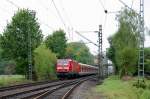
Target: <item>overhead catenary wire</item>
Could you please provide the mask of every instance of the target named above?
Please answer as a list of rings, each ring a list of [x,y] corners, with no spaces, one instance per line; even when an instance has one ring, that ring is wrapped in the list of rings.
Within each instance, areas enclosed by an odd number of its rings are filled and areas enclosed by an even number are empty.
[[[96,46],[99,46],[97,44],[93,42],[89,39],[82,35],[80,32],[76,31],[75,31],[79,36],[85,39]]]
[[[134,10],[126,4],[126,3],[121,0],[118,1],[121,3],[126,7],[131,10]]]
[[[17,5],[17,4],[12,1],[8,0],[6,0],[7,2],[19,9],[21,8]],[[54,28],[50,26],[46,23],[44,22],[42,22],[40,23],[53,30],[54,30]],[[8,13],[9,13],[9,12],[8,11]]]
[[[8,0],[5,0],[17,8],[21,8],[19,6],[12,1]]]
[[[60,19],[62,23],[66,29],[67,30],[66,24],[65,23],[57,7],[54,1],[55,0],[52,0],[52,2],[55,8]]]
[[[61,0],[60,3],[61,1],[62,12],[63,10],[65,17],[66,15],[66,19],[68,20],[68,22],[73,29],[73,27],[72,23],[63,5],[63,1]]]
[[[70,36],[73,41],[73,30],[74,28],[72,23],[63,5],[63,1],[62,0],[60,1],[62,10],[64,13],[63,13],[67,20],[69,24],[68,28],[69,36],[69,38]],[[71,36],[70,34],[71,32]],[[71,27],[71,28],[70,29],[70,27]]]
[[[103,9],[106,10],[104,6],[104,5],[101,0],[99,0],[100,3]]]
[[[132,9],[134,1],[135,0],[132,0],[131,6],[131,10]]]

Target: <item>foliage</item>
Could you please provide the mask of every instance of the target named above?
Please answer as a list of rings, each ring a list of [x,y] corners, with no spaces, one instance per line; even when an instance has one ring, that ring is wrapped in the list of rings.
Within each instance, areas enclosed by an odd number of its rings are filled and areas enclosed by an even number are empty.
[[[108,39],[109,45],[110,43],[110,49],[109,47],[106,51],[106,55],[109,60],[111,60],[115,69],[115,73],[117,74],[119,70],[118,69],[117,63],[115,59],[115,52],[116,54],[114,46],[112,45],[112,41],[113,37],[110,36]]]
[[[28,33],[30,33],[31,37],[31,43],[32,41],[31,48],[32,52],[40,44],[42,40],[42,36],[40,28],[39,23],[37,23],[37,19],[29,10],[25,9],[21,9],[12,17],[12,21],[9,23],[7,25],[6,29],[5,29],[1,38],[1,46],[3,50],[4,54],[3,52],[4,57],[15,60],[17,65],[16,70],[17,73],[21,74],[25,74],[25,71],[27,71],[27,65],[28,49],[29,45],[28,47],[29,42],[28,37]]]
[[[67,47],[66,42],[67,42],[64,31],[62,30],[57,30],[59,31],[54,31],[52,35],[48,35],[46,38],[45,42],[47,47],[53,52],[56,53],[56,54],[58,58],[64,58],[66,51],[66,45]]]
[[[39,81],[40,80],[48,79],[52,78],[51,79],[55,77],[56,77],[55,74],[55,64],[57,59],[55,54],[51,52],[48,48],[45,48],[47,47],[43,44],[44,45],[40,45],[34,52],[34,56],[35,68],[36,75]]]
[[[78,42],[70,42],[72,43],[68,43],[66,51],[66,57],[71,58],[78,61],[79,62],[89,64],[93,64],[94,62],[94,56],[90,53],[89,49],[84,43]]]
[[[125,47],[122,51],[119,52],[121,53],[120,56],[121,56],[120,59],[120,63],[122,67],[121,69],[124,70],[124,73],[122,74],[129,75],[129,73],[133,74],[135,72],[136,68],[135,65],[136,67],[137,56],[137,52],[138,54],[137,50],[129,47]]]
[[[144,54],[145,56],[144,55],[145,59],[145,71],[150,73],[150,48],[145,48],[144,50]]]
[[[124,81],[120,80],[118,76],[110,76],[110,77],[104,80],[103,84],[97,86],[94,90],[98,93],[102,94],[102,95],[106,96],[106,99],[149,99],[150,95],[149,92],[150,94],[150,90],[148,89],[137,88],[132,86],[135,81],[137,81],[137,78],[129,80],[130,81]],[[147,85],[149,83],[150,85],[150,83],[147,79],[146,81]]]
[[[120,12],[121,13],[117,15],[117,19],[119,23],[119,28],[117,32],[112,36],[109,38],[110,48],[107,53],[108,57],[111,59],[118,71],[116,72],[120,71],[122,75],[122,76],[126,74],[133,74],[135,71],[135,67],[137,63],[138,57],[138,50],[137,52],[138,46],[139,34],[138,29],[138,25],[139,19],[138,21],[138,16],[134,11],[126,9],[124,9]]]

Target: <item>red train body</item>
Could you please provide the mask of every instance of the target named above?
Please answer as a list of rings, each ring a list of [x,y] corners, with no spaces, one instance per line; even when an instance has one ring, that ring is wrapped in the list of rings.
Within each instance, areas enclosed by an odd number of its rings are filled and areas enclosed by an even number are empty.
[[[85,64],[79,63],[78,62],[71,59],[58,59],[57,62],[56,68],[57,76],[60,77],[75,77],[83,75],[87,75],[96,74],[98,70],[98,68],[97,67]]]

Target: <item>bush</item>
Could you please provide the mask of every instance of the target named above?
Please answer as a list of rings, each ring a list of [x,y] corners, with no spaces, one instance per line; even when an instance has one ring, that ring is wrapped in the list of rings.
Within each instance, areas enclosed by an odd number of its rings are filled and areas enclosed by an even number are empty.
[[[135,86],[137,88],[141,88],[145,89],[147,86],[144,80],[140,81],[142,80],[139,80],[132,85]]]
[[[55,64],[57,59],[55,54],[53,53],[47,48],[46,47],[44,44],[40,45],[34,52],[34,59],[35,73],[38,80],[41,80],[52,79],[56,78],[55,71]]]

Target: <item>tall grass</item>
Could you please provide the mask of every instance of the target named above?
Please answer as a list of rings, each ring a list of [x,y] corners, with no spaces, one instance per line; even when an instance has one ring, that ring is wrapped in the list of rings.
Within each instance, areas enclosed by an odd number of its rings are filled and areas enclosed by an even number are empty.
[[[133,84],[136,80],[137,79],[133,79],[128,81],[124,81],[120,80],[118,76],[112,76],[108,78],[107,78],[102,85],[98,85],[95,89],[95,91],[101,93],[107,97],[107,99],[150,99],[150,89],[148,88],[144,89],[140,88],[135,88],[137,87],[133,86]],[[150,81],[147,80],[146,83],[150,85]]]
[[[21,75],[0,75],[0,87],[5,86],[17,84],[28,82],[30,81],[26,80],[25,76]]]

